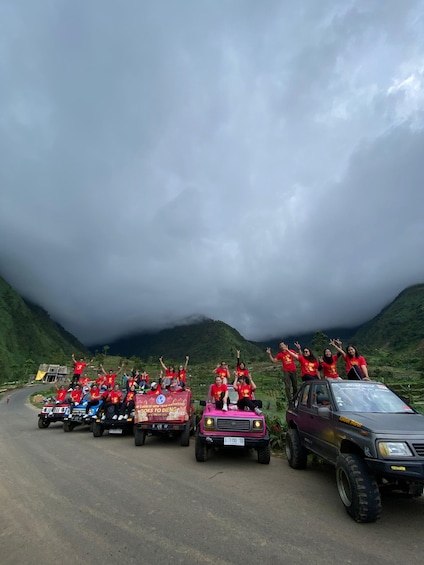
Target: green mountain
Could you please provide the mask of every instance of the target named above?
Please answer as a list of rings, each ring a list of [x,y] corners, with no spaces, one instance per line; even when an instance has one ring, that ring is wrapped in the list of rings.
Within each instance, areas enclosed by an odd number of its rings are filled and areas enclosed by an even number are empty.
[[[415,351],[424,349],[424,283],[407,288],[402,292],[374,318],[360,327],[354,335],[352,340],[362,346],[370,346],[376,349],[381,349],[399,351]]]
[[[52,320],[47,312],[40,307],[24,300],[5,280],[0,277],[0,382],[15,380],[35,371],[40,363],[70,364],[72,352],[87,354],[87,348],[63,328]]]
[[[155,333],[140,333],[119,339],[109,344],[109,354],[127,357],[135,356],[145,360],[150,357],[155,358],[162,356],[166,362],[178,364],[183,362],[186,355],[190,355],[190,363],[197,364],[206,362],[217,363],[223,360],[230,362],[236,359],[236,351],[240,349],[242,359],[247,362],[264,359],[264,351],[256,345],[244,339],[237,330],[221,321],[216,321],[209,319],[203,319],[193,323],[159,331]],[[101,350],[101,346],[96,347]],[[92,349],[96,349],[95,345]]]

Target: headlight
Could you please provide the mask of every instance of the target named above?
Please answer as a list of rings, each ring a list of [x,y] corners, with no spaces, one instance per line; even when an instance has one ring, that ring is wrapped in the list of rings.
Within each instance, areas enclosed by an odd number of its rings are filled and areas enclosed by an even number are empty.
[[[380,454],[385,457],[409,457],[413,456],[413,454],[405,442],[396,442],[379,442],[378,447]]]
[[[206,417],[204,421],[204,428],[207,429],[211,430],[211,429],[215,428],[215,423],[214,418],[208,417]]]
[[[256,419],[258,420],[253,420],[252,425],[252,431],[258,431],[258,432],[263,430],[263,420],[261,419]]]

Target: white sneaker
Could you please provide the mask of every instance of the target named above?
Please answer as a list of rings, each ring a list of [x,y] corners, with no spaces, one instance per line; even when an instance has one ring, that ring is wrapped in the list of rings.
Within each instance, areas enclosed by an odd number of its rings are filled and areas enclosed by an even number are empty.
[[[105,420],[106,418],[106,417],[104,414],[101,419],[101,420]]]
[[[260,408],[256,407],[255,407],[254,411],[257,415],[261,415],[262,414],[262,410]]]
[[[121,415],[118,417],[118,421],[120,421],[124,419],[124,417],[125,416]]]
[[[112,419],[115,420],[119,417],[115,414]]]
[[[223,411],[227,411],[228,410],[228,406],[225,404],[224,404],[222,409]]]

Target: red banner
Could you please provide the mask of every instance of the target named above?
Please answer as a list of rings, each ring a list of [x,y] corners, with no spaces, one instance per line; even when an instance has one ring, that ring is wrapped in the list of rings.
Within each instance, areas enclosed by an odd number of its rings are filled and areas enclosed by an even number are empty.
[[[135,423],[152,422],[173,422],[182,423],[187,421],[190,408],[191,393],[187,391],[182,392],[156,395],[137,394],[135,401]]]

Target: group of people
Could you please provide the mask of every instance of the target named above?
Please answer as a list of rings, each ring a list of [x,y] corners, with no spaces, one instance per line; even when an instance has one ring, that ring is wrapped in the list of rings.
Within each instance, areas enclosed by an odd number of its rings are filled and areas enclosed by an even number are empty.
[[[282,362],[285,393],[288,401],[292,403],[297,394],[298,389],[297,376],[297,369],[295,361],[299,362],[302,382],[322,378],[341,379],[338,373],[337,362],[340,356],[345,360],[346,378],[353,380],[369,380],[368,368],[364,357],[360,355],[357,349],[353,345],[349,344],[345,351],[342,347],[342,341],[339,339],[330,339],[329,345],[335,348],[338,353],[333,353],[329,347],[325,348],[321,357],[316,358],[310,348],[306,347],[302,348],[299,342],[294,343],[297,351],[290,349],[286,343],[282,342],[279,345],[280,351],[274,358],[269,346],[266,351],[272,363]]]
[[[241,410],[245,409],[255,411],[258,415],[262,413],[260,400],[255,399],[254,394],[257,387],[244,362],[240,360],[240,351],[237,349],[237,365],[234,372],[233,387],[238,394],[237,407]],[[228,384],[231,378],[229,367],[223,360],[213,371],[215,375],[215,382],[211,385],[209,401],[215,403],[215,407],[224,411],[228,411],[229,397],[229,393]]]

